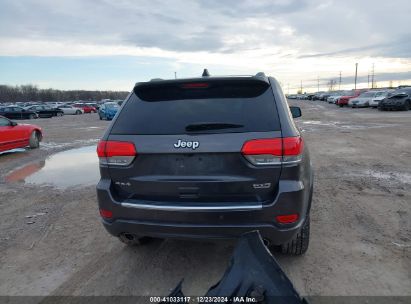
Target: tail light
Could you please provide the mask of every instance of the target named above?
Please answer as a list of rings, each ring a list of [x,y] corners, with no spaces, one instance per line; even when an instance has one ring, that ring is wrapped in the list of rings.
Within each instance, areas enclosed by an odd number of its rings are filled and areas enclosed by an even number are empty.
[[[294,223],[299,219],[299,215],[297,214],[291,214],[287,215],[282,215],[276,216],[276,221],[281,224],[289,224]]]
[[[97,153],[99,158],[100,164],[106,165],[127,166],[131,164],[137,154],[134,144],[130,142],[114,141],[107,141],[101,140],[98,144],[97,149]]]
[[[209,84],[207,83],[185,83],[180,86],[184,89],[199,89],[208,88],[209,86]]]
[[[248,161],[255,165],[271,165],[293,163],[301,161],[303,148],[303,141],[301,137],[289,137],[285,138],[263,139],[258,139],[247,141],[243,146],[241,151]]]
[[[100,212],[101,217],[105,218],[106,219],[111,219],[113,218],[113,214],[112,211],[110,211],[105,209],[101,209],[99,210]]]

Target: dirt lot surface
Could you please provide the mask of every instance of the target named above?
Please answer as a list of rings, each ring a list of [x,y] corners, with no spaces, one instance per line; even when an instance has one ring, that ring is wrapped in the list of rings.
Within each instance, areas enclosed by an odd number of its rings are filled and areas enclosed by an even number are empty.
[[[115,238],[108,235],[99,221],[94,185],[89,184],[71,187],[59,187],[26,183],[21,176],[47,167],[48,158],[58,152],[95,144],[109,123],[98,119],[97,115],[86,115],[38,120],[34,122],[43,127],[46,134],[41,149],[0,155],[0,295],[166,295],[184,277],[184,292],[188,295],[203,295],[209,287],[221,278],[233,249],[234,242],[200,242],[171,240],[157,241],[141,248],[127,248]],[[382,112],[372,109],[341,109],[323,102],[289,101],[302,107],[303,115],[297,122],[303,131],[310,150],[315,173],[315,188],[313,200],[311,242],[308,252],[302,257],[288,257],[276,254],[278,260],[302,295],[411,295],[411,112]],[[18,168],[25,168],[22,173],[12,173]],[[68,163],[78,161],[68,159]]]

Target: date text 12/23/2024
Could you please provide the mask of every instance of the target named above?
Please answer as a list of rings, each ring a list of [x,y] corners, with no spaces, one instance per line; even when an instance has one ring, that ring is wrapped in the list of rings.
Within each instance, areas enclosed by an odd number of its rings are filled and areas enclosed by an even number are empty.
[[[231,298],[220,296],[222,297],[209,297],[205,296],[193,297],[187,296],[179,297],[167,296],[165,297],[161,296],[156,297],[150,297],[150,303],[229,303],[227,302],[234,303],[256,303],[257,299],[253,297],[239,297],[239,296]]]

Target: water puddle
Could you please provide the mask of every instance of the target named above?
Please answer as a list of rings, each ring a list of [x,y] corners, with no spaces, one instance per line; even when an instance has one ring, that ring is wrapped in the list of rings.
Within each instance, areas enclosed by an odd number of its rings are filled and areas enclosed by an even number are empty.
[[[5,178],[5,182],[17,182],[29,184],[44,185],[50,185],[62,189],[77,186],[87,186],[97,184],[99,177],[99,172],[98,159],[96,153],[96,146],[89,146],[65,151],[57,153],[46,159],[37,163],[32,163],[17,169],[8,174]]]
[[[369,169],[371,170],[366,170],[362,172],[354,172],[350,174],[351,176],[366,177],[375,179],[381,181],[389,182],[397,184],[411,184],[411,174],[407,173],[399,172],[386,172],[373,170]]]
[[[87,144],[91,145],[98,142],[100,140],[96,138],[96,139],[79,140],[75,140],[72,142],[54,143],[56,142],[42,142],[40,145],[40,149],[45,150],[47,150],[59,148],[64,148],[70,146],[74,144]]]
[[[311,120],[304,120],[306,121],[302,121],[301,123],[310,125],[327,126],[335,126],[336,124],[336,122],[326,122]]]
[[[397,182],[408,184],[411,184],[411,174],[407,173],[395,172],[383,172],[371,170],[367,170],[365,171],[366,175],[370,176],[376,179],[383,180],[393,180]]]
[[[399,125],[397,124],[386,124],[376,123],[358,124],[350,122],[346,122],[332,121],[328,122],[313,120],[307,120],[299,122],[304,125],[304,127],[305,131],[309,130],[311,131],[316,130],[316,127],[323,127],[328,128],[328,127],[346,130],[358,130],[365,129],[378,128],[395,127]]]

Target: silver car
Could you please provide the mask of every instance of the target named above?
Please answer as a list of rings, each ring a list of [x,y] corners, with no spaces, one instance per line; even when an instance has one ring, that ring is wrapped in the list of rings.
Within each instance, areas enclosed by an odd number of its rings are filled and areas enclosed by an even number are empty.
[[[375,97],[369,102],[369,106],[373,108],[377,108],[379,104],[380,101],[387,97],[389,93],[395,91],[393,90],[384,90],[386,91],[382,91],[376,92],[376,93]]]
[[[67,115],[79,115],[84,113],[84,110],[80,108],[78,108],[68,105],[62,105],[58,107],[59,109],[63,110],[64,114]]]
[[[350,99],[348,103],[348,106],[350,106],[354,108],[357,107],[369,107],[369,105],[371,101],[376,95],[377,91],[368,91],[363,93],[357,97]]]

